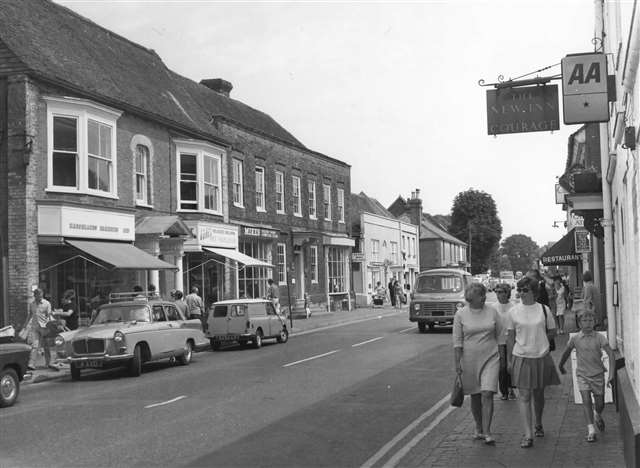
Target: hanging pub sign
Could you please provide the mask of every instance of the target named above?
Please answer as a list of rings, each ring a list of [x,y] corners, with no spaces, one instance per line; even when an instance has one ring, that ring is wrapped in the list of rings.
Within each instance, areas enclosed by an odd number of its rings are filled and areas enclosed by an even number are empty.
[[[561,60],[563,99],[563,115],[565,124],[573,124],[593,122],[605,122],[609,120],[609,104],[606,54],[598,53],[569,54]]]
[[[579,229],[575,229],[574,233],[575,237],[575,252],[579,254],[582,253],[591,253],[591,245],[589,232],[587,230]]]
[[[523,133],[559,130],[559,124],[558,89],[557,85],[545,85],[543,86],[509,87],[487,90],[487,129],[489,135],[517,133]]]

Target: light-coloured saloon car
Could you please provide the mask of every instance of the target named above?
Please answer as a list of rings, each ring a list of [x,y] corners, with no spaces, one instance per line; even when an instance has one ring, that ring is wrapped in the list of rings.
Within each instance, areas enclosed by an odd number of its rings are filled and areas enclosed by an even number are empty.
[[[167,358],[174,359],[182,365],[189,365],[194,350],[204,347],[208,344],[201,329],[201,323],[198,319],[187,320],[171,301],[139,299],[107,304],[101,306],[89,327],[56,335],[55,342],[59,356],[66,357],[70,365],[72,379],[78,380],[83,369],[103,369],[122,366],[127,366],[130,376],[140,376],[143,363]]]
[[[255,348],[261,348],[263,339],[274,338],[280,343],[285,343],[288,339],[289,334],[285,318],[277,313],[271,301],[264,299],[237,299],[217,302],[212,306],[208,319],[207,335],[213,350],[218,350],[223,342],[234,341],[244,345],[251,341]]]

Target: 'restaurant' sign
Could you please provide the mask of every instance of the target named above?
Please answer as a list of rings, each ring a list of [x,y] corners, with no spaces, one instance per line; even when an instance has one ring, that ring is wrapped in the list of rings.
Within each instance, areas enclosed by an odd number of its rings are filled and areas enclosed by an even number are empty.
[[[543,86],[535,86],[508,88],[503,88],[487,90],[487,129],[489,135],[536,132],[559,130],[558,85],[545,85]]]
[[[606,55],[599,53],[569,54],[561,60],[563,96],[563,115],[565,124],[571,124],[593,122],[605,122],[609,120],[609,110],[607,76],[607,64]]]

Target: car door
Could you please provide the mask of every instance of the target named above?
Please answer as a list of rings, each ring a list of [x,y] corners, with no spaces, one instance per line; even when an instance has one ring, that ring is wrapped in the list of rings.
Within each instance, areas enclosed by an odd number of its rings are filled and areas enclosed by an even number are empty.
[[[282,326],[281,321],[279,316],[276,312],[274,305],[268,302],[265,305],[267,317],[267,320],[269,324],[269,336],[275,336],[279,335]]]
[[[147,341],[149,345],[152,356],[152,358],[156,358],[171,352],[172,338],[168,321],[162,304],[154,304],[152,307],[152,319],[153,321],[149,328],[149,332],[147,337]]]
[[[247,312],[247,306],[244,304],[234,304],[229,306],[228,334],[233,335],[240,335],[246,333],[246,324],[248,319]]]
[[[182,321],[177,309],[174,304],[165,304],[164,307],[165,312],[169,329],[168,332],[167,341],[170,342],[170,348],[175,351],[182,348],[188,337],[189,330],[184,327],[184,321]]]
[[[217,336],[226,335],[228,332],[228,324],[230,319],[229,314],[230,308],[233,306],[217,304],[213,308],[213,312],[208,319],[208,327],[207,332],[208,336]]]

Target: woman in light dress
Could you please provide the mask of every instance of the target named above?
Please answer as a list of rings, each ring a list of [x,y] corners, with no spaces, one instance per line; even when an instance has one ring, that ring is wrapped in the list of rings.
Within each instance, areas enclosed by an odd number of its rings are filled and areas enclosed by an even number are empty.
[[[564,315],[567,309],[568,289],[566,284],[562,280],[561,276],[556,276],[553,278],[554,282],[554,288],[556,292],[556,318],[558,327],[558,334],[563,334],[564,330],[565,322]]]

